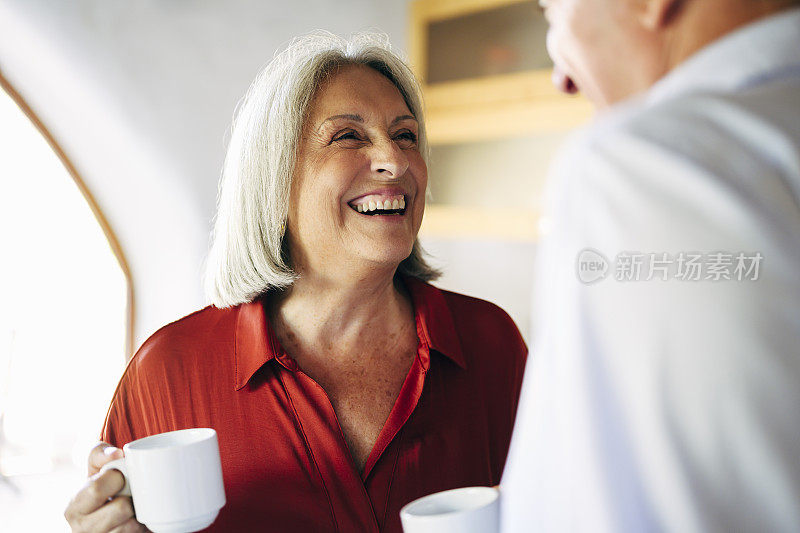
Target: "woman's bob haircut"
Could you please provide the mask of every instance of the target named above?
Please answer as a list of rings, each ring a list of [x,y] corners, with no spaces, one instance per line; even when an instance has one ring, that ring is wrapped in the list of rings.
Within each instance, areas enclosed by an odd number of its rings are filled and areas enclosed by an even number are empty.
[[[406,63],[392,49],[385,34],[359,33],[346,40],[327,32],[315,32],[296,39],[261,71],[249,88],[236,113],[218,191],[218,208],[214,223],[211,247],[205,265],[204,285],[207,298],[215,307],[224,308],[251,301],[269,290],[286,288],[298,278],[288,262],[289,255],[284,240],[293,170],[305,118],[317,87],[340,67],[353,64],[369,66],[385,76],[397,87],[412,114],[419,122],[418,145],[426,164],[429,156],[425,130],[420,86]],[[398,272],[428,281],[440,274],[425,262],[419,242],[415,241],[411,254],[399,264]]]

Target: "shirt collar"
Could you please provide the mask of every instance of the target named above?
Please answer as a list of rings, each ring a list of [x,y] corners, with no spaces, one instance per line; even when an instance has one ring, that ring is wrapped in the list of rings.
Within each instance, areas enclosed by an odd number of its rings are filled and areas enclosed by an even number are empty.
[[[779,71],[800,68],[800,8],[791,8],[781,12],[750,23],[708,44],[675,68],[651,88],[646,95],[646,101],[651,104],[691,91],[703,90],[732,91],[771,77]]]
[[[236,390],[243,388],[256,371],[269,361],[277,358],[281,350],[278,340],[271,326],[267,323],[264,305],[266,297],[258,297],[252,301],[239,306],[235,329],[234,348],[235,371],[234,376]]]
[[[425,344],[431,349],[446,356],[463,369],[467,367],[452,313],[447,303],[443,291],[416,278],[403,276],[401,278],[410,294],[414,308],[417,327],[417,332],[421,342]]]
[[[234,384],[236,390],[243,388],[254,374],[265,364],[271,360],[276,359],[292,370],[293,361],[284,361],[284,354],[276,335],[266,319],[265,307],[266,297],[261,296],[248,303],[241,304],[238,308],[234,344],[234,359],[235,363]],[[466,369],[466,363],[450,309],[441,290],[433,286],[412,277],[401,277],[412,299],[417,327],[417,333],[422,344],[449,358],[461,367]]]

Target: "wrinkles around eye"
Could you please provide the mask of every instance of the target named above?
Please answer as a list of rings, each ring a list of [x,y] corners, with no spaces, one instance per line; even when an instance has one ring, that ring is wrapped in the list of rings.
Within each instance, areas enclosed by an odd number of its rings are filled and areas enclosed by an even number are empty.
[[[414,132],[408,130],[404,130],[397,133],[392,137],[395,142],[403,147],[416,146],[418,138]],[[352,131],[346,131],[335,134],[331,140],[331,143],[345,141],[367,142],[367,140],[357,133]]]
[[[350,132],[346,132],[338,134],[333,137],[332,141],[351,140],[362,140],[354,133],[356,132],[348,131]]]

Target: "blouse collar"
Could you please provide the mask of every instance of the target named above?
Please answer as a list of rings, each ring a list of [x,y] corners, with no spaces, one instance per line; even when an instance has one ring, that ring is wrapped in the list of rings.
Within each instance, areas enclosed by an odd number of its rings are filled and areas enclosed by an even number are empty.
[[[272,327],[266,320],[266,297],[259,297],[250,302],[239,305],[235,328],[234,351],[235,370],[234,377],[236,390],[243,388],[254,374],[265,364],[274,359],[290,370],[297,370],[297,365],[283,350]],[[466,363],[450,309],[446,301],[443,291],[416,278],[400,276],[411,296],[420,343],[430,349],[450,359],[462,368],[466,368]],[[430,361],[423,361],[426,370]]]

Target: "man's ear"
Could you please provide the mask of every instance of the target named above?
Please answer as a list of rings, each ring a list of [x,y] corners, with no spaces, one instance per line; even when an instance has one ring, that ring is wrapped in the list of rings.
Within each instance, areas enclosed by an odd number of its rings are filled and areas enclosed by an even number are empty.
[[[652,31],[664,28],[670,25],[673,20],[683,7],[687,0],[635,0],[639,22],[647,29]]]

